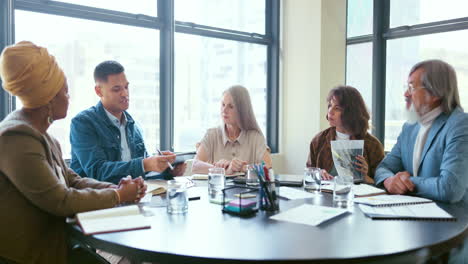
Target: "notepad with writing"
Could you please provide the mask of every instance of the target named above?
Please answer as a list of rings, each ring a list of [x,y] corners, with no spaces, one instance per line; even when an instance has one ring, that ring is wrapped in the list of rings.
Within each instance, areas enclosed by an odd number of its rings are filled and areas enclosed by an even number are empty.
[[[450,221],[454,221],[457,219],[445,211],[432,202],[432,203],[411,204],[407,205],[399,206],[387,206],[383,207],[360,204],[359,206],[362,212],[367,216],[373,219],[392,220],[429,220]]]
[[[85,235],[97,234],[115,232],[132,230],[150,228],[150,224],[140,212],[138,206],[134,205],[129,206],[112,208],[81,213],[77,213],[76,217]]]

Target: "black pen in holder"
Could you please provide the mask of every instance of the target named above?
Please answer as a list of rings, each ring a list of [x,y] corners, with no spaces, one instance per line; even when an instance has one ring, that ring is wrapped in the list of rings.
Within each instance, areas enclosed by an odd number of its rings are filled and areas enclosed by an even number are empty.
[[[278,211],[279,209],[279,187],[280,185],[278,180],[270,181],[262,181],[262,179],[260,183],[259,194],[260,198],[259,201],[260,205],[259,206],[260,210],[269,211]]]

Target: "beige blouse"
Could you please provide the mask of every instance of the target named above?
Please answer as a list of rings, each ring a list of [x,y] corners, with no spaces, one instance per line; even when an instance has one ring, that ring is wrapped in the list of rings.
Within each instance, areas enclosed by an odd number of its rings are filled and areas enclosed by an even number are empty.
[[[208,163],[213,163],[222,159],[231,160],[235,158],[246,161],[250,164],[255,163],[261,163],[263,159],[265,152],[268,148],[263,135],[257,131],[253,130],[242,130],[238,138],[234,140],[229,139],[223,126],[208,129],[200,144],[205,150],[208,156]]]

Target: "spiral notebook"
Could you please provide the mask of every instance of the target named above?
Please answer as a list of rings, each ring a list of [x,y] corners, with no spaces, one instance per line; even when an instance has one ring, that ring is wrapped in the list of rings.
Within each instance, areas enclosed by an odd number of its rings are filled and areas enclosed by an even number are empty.
[[[361,204],[359,206],[361,210],[366,216],[376,220],[419,220],[442,221],[456,221],[456,218],[451,215],[442,209],[432,202],[432,203],[411,204],[407,205],[389,206],[372,206]]]
[[[354,201],[356,203],[368,205],[373,206],[393,206],[406,205],[415,204],[428,203],[432,203],[433,201],[429,199],[419,197],[403,195],[389,195],[385,194],[383,195],[379,195],[368,197],[363,197],[355,198]]]
[[[436,205],[432,200],[424,198],[404,195],[379,195],[377,196],[355,198],[354,202],[358,203],[361,210],[365,215],[373,219],[400,220],[430,220],[453,221],[457,219]]]

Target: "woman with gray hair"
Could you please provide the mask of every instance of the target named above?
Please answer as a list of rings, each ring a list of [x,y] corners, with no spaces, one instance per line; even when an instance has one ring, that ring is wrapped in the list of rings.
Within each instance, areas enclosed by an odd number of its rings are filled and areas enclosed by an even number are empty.
[[[239,85],[235,85],[224,91],[221,103],[221,109],[222,125],[208,130],[197,148],[197,152],[193,166],[192,171],[196,173],[207,173],[208,169],[212,167],[220,167],[225,168],[227,174],[246,171],[247,164],[261,163],[263,160],[267,167],[271,167],[271,156],[264,137],[259,127],[254,114],[248,90],[244,87]]]

